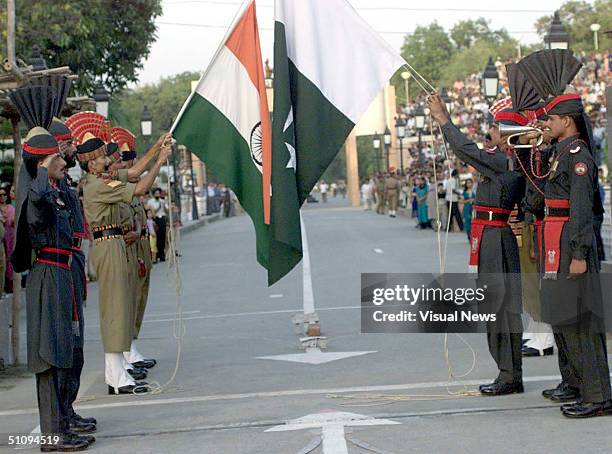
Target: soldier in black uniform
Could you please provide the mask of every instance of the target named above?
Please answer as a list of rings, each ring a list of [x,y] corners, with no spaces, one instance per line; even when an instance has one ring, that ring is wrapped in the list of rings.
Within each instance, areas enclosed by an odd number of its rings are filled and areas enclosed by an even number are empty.
[[[542,124],[555,142],[551,171],[544,188],[545,210],[541,256],[543,275],[541,291],[543,317],[552,324],[559,350],[563,350],[573,379],[576,403],[562,406],[560,411],[569,418],[582,418],[612,414],[612,401],[606,345],[603,302],[599,274],[600,267],[593,224],[594,216],[602,211],[597,185],[597,168],[590,150],[591,138],[589,121],[584,111],[580,95],[568,93],[568,86],[582,65],[568,50],[549,50],[534,53],[519,63],[519,67],[528,77],[546,104]]]
[[[74,411],[73,404],[77,397],[80,386],[80,378],[84,363],[83,347],[84,341],[84,328],[83,305],[87,295],[86,284],[86,259],[81,247],[82,240],[87,237],[83,215],[83,211],[79,195],[67,171],[65,177],[58,182],[59,188],[66,197],[73,234],[71,271],[74,288],[74,295],[79,321],[80,335],[74,337],[74,355],[72,368],[68,383],[68,407],[71,430],[78,433],[90,433],[96,430],[96,419],[91,417],[83,418]],[[61,155],[66,163],[65,169],[73,168],[76,164],[76,151],[70,130],[60,119],[54,117],[49,130],[58,143]]]
[[[26,287],[28,367],[36,376],[37,392],[41,432],[45,436],[57,435],[61,438],[57,443],[47,438],[41,446],[41,451],[79,451],[85,449],[96,440],[89,435],[87,440],[69,431],[68,385],[73,363],[75,337],[80,336],[78,312],[73,296],[72,277],[70,266],[72,258],[72,229],[66,196],[59,187],[59,181],[63,179],[66,162],[60,157],[58,143],[48,131],[53,116],[54,90],[49,87],[34,86],[23,88],[11,93],[11,98],[30,129],[23,147],[23,165],[30,178],[18,183],[18,201],[17,238],[12,260],[16,272],[29,271]],[[41,101],[33,109],[28,101],[33,99]]]
[[[509,169],[509,160],[500,147],[501,141],[498,128],[494,125],[490,131],[493,149],[481,150],[451,123],[444,103],[438,94],[430,96],[429,103],[432,117],[441,125],[444,136],[460,159],[477,169],[481,175],[474,208],[475,216],[472,225],[470,269],[479,273],[479,287],[487,286],[489,311],[497,314],[496,321],[487,323],[487,338],[490,352],[498,366],[499,374],[493,383],[479,386],[482,395],[500,395],[523,392],[521,347],[522,329],[521,313],[522,309],[519,253],[516,239],[508,223],[510,212],[522,198],[524,185],[522,175]]]

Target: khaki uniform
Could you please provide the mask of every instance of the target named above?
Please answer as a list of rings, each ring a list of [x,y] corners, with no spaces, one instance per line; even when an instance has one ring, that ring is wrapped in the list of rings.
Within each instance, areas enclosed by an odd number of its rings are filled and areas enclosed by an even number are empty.
[[[125,247],[128,270],[128,289],[131,307],[130,319],[132,326],[134,326],[135,316],[137,305],[138,264],[137,250],[139,241],[138,239],[137,241]],[[134,211],[131,206],[132,200],[129,203],[119,202],[119,209],[120,223],[123,229],[124,234],[131,231],[135,231],[134,218]]]
[[[381,178],[377,178],[376,183],[377,213],[384,214],[385,210],[385,181]]]
[[[127,260],[126,246],[122,236],[116,236],[107,239],[93,240],[90,260],[98,279],[99,295],[100,327],[103,346],[105,353],[117,353],[129,351],[133,335],[133,294],[130,290],[129,278],[130,272]],[[119,204],[129,204],[134,196],[135,184],[109,179],[105,179],[88,173],[83,191],[85,216],[91,229],[107,225],[122,226],[122,210]]]
[[[132,202],[131,206],[134,212],[136,229],[140,229],[140,239],[136,242],[137,270],[136,299],[134,322],[135,333],[133,337],[137,338],[140,330],[148,298],[151,271],[153,266],[152,256],[149,238],[147,232],[147,219],[146,212],[139,198],[135,197]],[[141,275],[144,271],[144,276]]]
[[[389,206],[389,210],[394,212],[397,208],[399,199],[400,183],[398,179],[392,175],[385,179],[385,190],[386,200]]]

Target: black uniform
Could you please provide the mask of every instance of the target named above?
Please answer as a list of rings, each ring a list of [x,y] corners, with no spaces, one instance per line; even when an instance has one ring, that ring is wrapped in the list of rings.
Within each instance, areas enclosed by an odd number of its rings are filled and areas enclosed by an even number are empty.
[[[519,251],[515,236],[510,227],[490,227],[486,226],[480,243],[479,262],[479,286],[487,285],[489,309],[497,314],[496,322],[487,322],[487,338],[490,352],[497,364],[499,371],[498,381],[502,383],[522,383],[522,311]],[[459,158],[479,171],[481,175],[476,194],[475,205],[502,208],[511,211],[523,196],[524,186],[523,177],[517,172],[508,170],[508,160],[500,150],[493,154],[480,149],[454,126],[449,122],[441,128],[445,137]]]
[[[37,258],[31,266],[26,285],[28,367],[36,376],[41,433],[64,433],[68,432],[67,385],[73,361],[74,335],[78,333],[74,325],[76,317],[72,290],[72,276],[68,259],[72,244],[72,228],[70,222],[70,213],[67,209],[65,195],[49,183],[47,170],[41,167],[32,181],[20,213],[17,242],[22,252],[24,245],[29,245],[36,253]]]
[[[603,306],[595,234],[593,227],[593,219],[597,188],[597,166],[584,141],[571,137],[556,144],[556,158],[544,189],[546,200],[569,200],[569,220],[564,224],[561,235],[559,251],[559,267],[557,275],[542,281],[541,295],[543,319],[552,325],[560,355],[560,367],[564,380],[579,390],[584,402],[593,403],[603,402],[611,399],[610,382],[603,319]],[[587,260],[587,272],[577,280],[567,280],[571,259]],[[545,237],[541,251],[543,262],[550,256],[550,247],[547,247]]]
[[[83,303],[86,298],[86,259],[81,247],[81,242],[85,235],[85,227],[81,203],[78,193],[71,185],[69,177],[67,176],[58,183],[58,185],[67,202],[67,208],[70,214],[71,227],[73,232],[72,261],[71,266],[72,280],[74,287],[74,299],[78,315],[79,325],[79,335],[74,337],[73,363],[69,377],[68,386],[68,411],[71,418],[75,415],[73,404],[77,397],[80,386],[80,378],[84,362],[83,348],[84,346],[84,330]]]

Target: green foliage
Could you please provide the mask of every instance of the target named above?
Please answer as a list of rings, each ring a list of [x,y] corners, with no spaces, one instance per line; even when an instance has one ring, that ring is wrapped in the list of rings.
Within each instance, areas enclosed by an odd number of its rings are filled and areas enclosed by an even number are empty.
[[[435,84],[441,79],[445,66],[449,63],[454,52],[454,47],[444,28],[435,21],[428,26],[420,26],[416,28],[413,34],[406,36],[404,44],[401,50],[401,54],[413,67],[418,69],[419,73],[429,81]],[[399,74],[396,74],[392,81],[398,91],[398,95],[405,97],[403,85],[403,80]]]
[[[464,20],[457,23],[450,31],[450,37],[453,41],[457,50],[470,48],[480,42],[488,42],[493,46],[501,46],[512,39],[505,29],[497,30],[491,30],[486,19],[481,17],[475,20]]]
[[[61,2],[56,0],[30,0],[16,2],[16,55],[27,62],[34,46],[38,45],[49,67],[69,66],[79,77],[76,83],[80,93],[91,94],[94,80],[101,77],[112,92],[121,90],[130,82],[137,82],[137,71],[142,68],[144,59],[148,56],[150,46],[155,40],[156,27],[154,21],[162,13],[161,0],[74,0]],[[6,31],[6,12],[3,7],[0,11],[0,54],[5,55]]]
[[[159,83],[146,85],[133,90],[127,90],[111,101],[109,116],[113,125],[120,125],[128,129],[137,135],[138,143],[142,144],[137,149],[142,150],[156,140],[158,136],[170,129],[178,113],[191,91],[191,81],[199,80],[200,74],[196,72],[185,72],[174,76],[161,79]],[[151,113],[153,122],[152,137],[145,141],[140,132],[140,119],[145,104]]]
[[[599,42],[599,49],[609,50],[612,44],[612,39],[609,34],[604,34],[604,32],[612,29],[612,0],[596,0],[591,3],[584,1],[571,0],[563,4],[559,10],[560,18],[561,21],[570,35],[570,48],[575,51],[592,52],[594,49],[594,38],[593,33],[590,29],[591,24],[596,23],[602,25],[598,34]],[[535,26],[538,33],[542,39],[548,32],[553,15],[541,17],[537,20]]]

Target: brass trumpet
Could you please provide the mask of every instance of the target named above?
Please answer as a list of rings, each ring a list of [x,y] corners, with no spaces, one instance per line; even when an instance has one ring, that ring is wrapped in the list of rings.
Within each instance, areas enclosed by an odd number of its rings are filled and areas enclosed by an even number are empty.
[[[517,139],[521,136],[534,132],[540,133],[535,146],[540,146],[543,142],[544,138],[544,134],[541,129],[529,126],[517,126],[501,124],[499,126],[500,135],[503,137],[506,137],[507,144],[516,148],[532,148],[533,144],[526,144],[524,145],[516,143],[512,143],[512,139]]]

